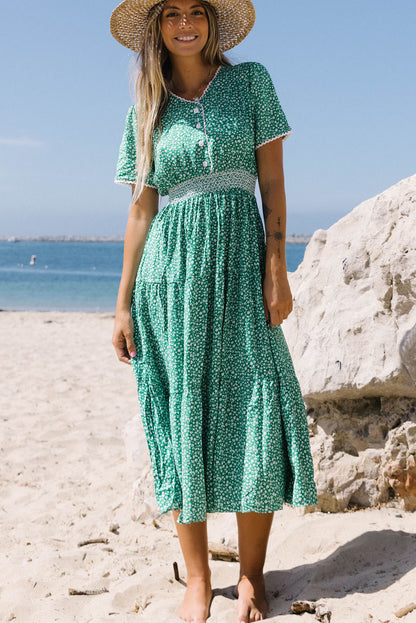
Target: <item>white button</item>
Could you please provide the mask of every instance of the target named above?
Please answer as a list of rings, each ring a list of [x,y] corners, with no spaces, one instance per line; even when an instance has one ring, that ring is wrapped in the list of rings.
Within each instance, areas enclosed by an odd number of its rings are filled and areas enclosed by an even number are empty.
[[[196,126],[197,129],[200,129],[202,127],[200,123],[197,123]]]
[[[204,141],[202,140],[201,139],[198,143],[199,146],[202,147],[204,146]]]
[[[204,160],[203,165],[204,168],[208,166],[208,162],[206,160],[205,162]]]
[[[193,111],[194,113],[198,113],[199,112],[199,108],[197,107],[195,107]]]

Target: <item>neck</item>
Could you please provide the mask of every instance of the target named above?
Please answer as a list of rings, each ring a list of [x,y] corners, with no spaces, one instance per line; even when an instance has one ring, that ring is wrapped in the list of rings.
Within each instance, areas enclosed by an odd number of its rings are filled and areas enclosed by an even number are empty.
[[[206,63],[202,60],[201,56],[184,58],[171,55],[172,71],[172,84],[176,90],[182,93],[191,93],[197,90],[201,86],[201,82],[208,79],[210,75],[214,70],[214,67]]]

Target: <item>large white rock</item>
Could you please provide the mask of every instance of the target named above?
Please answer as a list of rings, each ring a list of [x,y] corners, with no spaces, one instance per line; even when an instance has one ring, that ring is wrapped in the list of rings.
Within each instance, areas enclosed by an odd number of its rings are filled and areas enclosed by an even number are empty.
[[[342,511],[350,504],[372,506],[392,499],[395,494],[403,500],[407,508],[415,508],[415,449],[411,443],[401,445],[401,463],[395,462],[392,450],[402,438],[401,429],[415,431],[416,411],[416,174],[400,182],[379,195],[362,203],[328,230],[315,232],[306,250],[304,260],[290,280],[294,301],[294,310],[283,326],[307,407],[320,510],[333,512]]]
[[[362,203],[326,231],[316,230],[306,250],[304,260],[290,279],[294,302],[293,312],[283,324],[283,329],[291,351],[305,400],[314,398],[324,399],[356,398],[364,396],[416,396],[416,174],[401,181],[377,196]]]

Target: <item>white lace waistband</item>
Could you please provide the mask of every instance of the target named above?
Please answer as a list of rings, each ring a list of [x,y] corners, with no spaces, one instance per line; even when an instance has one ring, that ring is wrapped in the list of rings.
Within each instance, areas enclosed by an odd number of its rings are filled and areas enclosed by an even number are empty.
[[[244,170],[238,169],[212,173],[195,177],[185,181],[177,185],[169,190],[169,203],[194,197],[206,193],[222,191],[226,191],[235,188],[243,189],[254,195],[256,180],[256,176]]]

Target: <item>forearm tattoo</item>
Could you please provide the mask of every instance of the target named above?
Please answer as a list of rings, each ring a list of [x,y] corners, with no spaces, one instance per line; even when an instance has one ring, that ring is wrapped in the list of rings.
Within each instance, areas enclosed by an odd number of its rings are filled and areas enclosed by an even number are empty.
[[[266,221],[268,217],[272,212],[272,211],[263,201],[263,213],[265,221]]]
[[[266,228],[266,238],[274,239],[277,243],[277,250],[278,258],[281,259],[281,253],[280,242],[284,240],[285,236],[281,229],[281,219],[280,215],[277,219],[277,229],[271,228],[266,225],[266,222],[272,211],[264,202],[263,205],[263,211],[265,222]]]

